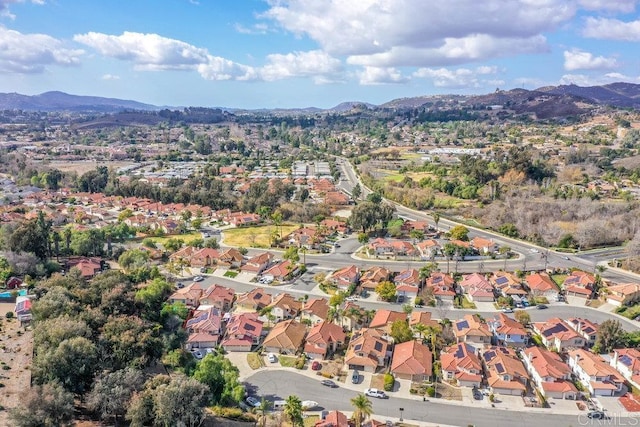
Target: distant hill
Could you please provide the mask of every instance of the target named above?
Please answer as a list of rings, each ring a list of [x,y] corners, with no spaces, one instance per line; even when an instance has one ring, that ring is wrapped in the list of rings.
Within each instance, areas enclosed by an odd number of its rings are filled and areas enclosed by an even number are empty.
[[[355,109],[362,109],[360,110],[369,109],[375,109],[376,105],[364,102],[352,101],[347,102],[343,102],[329,109],[329,111],[336,112],[346,112],[351,111]]]
[[[538,91],[554,94],[577,96],[598,104],[620,107],[625,107],[640,108],[640,85],[631,83],[620,82],[599,86],[582,87],[573,84],[569,85],[554,86],[539,88]]]
[[[30,111],[63,111],[86,112],[116,112],[124,110],[160,110],[160,107],[131,100],[123,100],[119,99],[90,96],[79,96],[57,91],[43,93],[39,95],[28,96],[15,93],[0,93],[0,109],[7,110],[18,109]]]

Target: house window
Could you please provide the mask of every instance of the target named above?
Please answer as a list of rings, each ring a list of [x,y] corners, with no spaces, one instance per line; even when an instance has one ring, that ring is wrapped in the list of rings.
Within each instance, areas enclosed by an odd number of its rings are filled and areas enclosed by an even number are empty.
[[[507,339],[510,339],[511,337],[508,333],[506,336]]]

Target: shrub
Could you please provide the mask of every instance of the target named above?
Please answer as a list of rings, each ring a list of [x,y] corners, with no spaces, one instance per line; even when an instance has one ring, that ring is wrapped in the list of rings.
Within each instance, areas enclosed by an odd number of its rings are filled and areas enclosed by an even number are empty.
[[[305,359],[303,355],[296,360],[295,365],[294,365],[296,369],[303,369],[305,364]]]
[[[426,394],[430,397],[435,397],[436,392],[434,387],[431,386],[426,389]]]
[[[384,391],[393,391],[395,380],[392,374],[388,373],[384,375]]]
[[[492,392],[489,396],[489,400],[492,402],[496,401],[495,400],[495,396]]]
[[[241,408],[231,407],[226,407],[216,406],[212,408],[212,412],[216,415],[224,418],[241,421],[254,421],[254,418],[250,414],[244,413]]]
[[[12,312],[7,312],[6,315],[5,315],[7,319],[12,319],[14,317],[14,313]]]

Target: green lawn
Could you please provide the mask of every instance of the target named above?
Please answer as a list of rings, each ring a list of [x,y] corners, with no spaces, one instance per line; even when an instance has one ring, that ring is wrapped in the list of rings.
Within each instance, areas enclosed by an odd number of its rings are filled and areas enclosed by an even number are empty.
[[[169,239],[178,239],[182,240],[186,244],[187,244],[194,240],[198,239],[202,239],[202,236],[200,232],[192,232],[187,234],[177,235],[173,235],[161,237],[149,237],[149,239],[160,245],[164,245]]]
[[[226,245],[237,247],[246,247],[269,248],[272,241],[272,236],[276,228],[272,225],[266,225],[264,226],[246,227],[226,229],[223,233],[223,240]],[[283,225],[277,229],[281,229],[282,236],[284,236],[299,228],[299,225]]]
[[[553,274],[555,275],[551,275],[551,279],[559,286],[557,287],[561,287],[564,282],[564,280],[569,276],[565,274]]]
[[[257,353],[248,353],[247,356],[247,361],[250,367],[255,370],[265,366],[264,360],[262,356]]]
[[[282,367],[295,367],[295,363],[297,359],[297,357],[287,356],[282,355],[278,357],[279,362]]]
[[[229,270],[230,271],[228,271],[224,273],[224,277],[235,278],[238,274],[238,272]]]
[[[467,297],[465,296],[463,296],[462,300],[461,298],[462,308],[465,309],[476,309],[477,307],[474,302],[469,301]]]

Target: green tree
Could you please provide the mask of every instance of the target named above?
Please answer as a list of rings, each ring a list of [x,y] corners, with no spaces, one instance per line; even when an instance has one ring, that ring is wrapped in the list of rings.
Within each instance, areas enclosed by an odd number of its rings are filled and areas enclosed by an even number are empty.
[[[92,389],[88,396],[87,402],[89,407],[94,411],[100,415],[101,419],[106,421],[112,418],[117,427],[126,414],[133,394],[141,390],[144,383],[144,377],[141,371],[130,369],[125,369],[112,372],[107,372],[98,377],[94,384]]]
[[[260,406],[257,407],[257,410],[260,412],[261,416],[260,421],[261,419],[261,427],[265,427],[267,419],[266,412],[270,409],[272,405],[270,401],[266,400],[263,398],[261,401]]]
[[[440,219],[440,214],[436,212],[433,212],[432,215],[432,217],[434,221],[436,230],[438,229],[438,227]]]
[[[283,412],[292,424],[293,427],[301,427],[304,425],[303,420],[303,412],[302,403],[298,397],[294,395],[287,396]]]
[[[624,345],[624,341],[626,334],[619,320],[615,319],[609,319],[602,322],[599,326],[593,351],[600,353],[610,353],[613,349],[622,347]]]
[[[17,407],[9,412],[9,417],[12,422],[11,426],[20,427],[65,427],[74,425],[74,398],[73,394],[67,391],[58,382],[53,382],[40,385],[36,385],[29,389],[25,394],[21,396],[20,403]]]
[[[449,230],[449,234],[451,238],[456,240],[467,241],[469,232],[468,228],[462,225],[456,225]]]
[[[153,412],[153,425],[162,426],[175,426],[196,427],[201,425],[205,417],[204,408],[207,402],[207,397],[208,391],[205,385],[194,379],[180,377],[172,378],[170,383],[161,385],[152,391]]]
[[[285,251],[283,255],[283,258],[289,260],[294,263],[297,263],[300,259],[300,257],[298,252],[298,248],[294,246],[289,246]]]
[[[210,402],[214,404],[231,405],[236,404],[242,400],[245,391],[243,386],[239,381],[239,371],[231,362],[222,355],[207,354],[194,371],[193,378],[208,386],[210,391]]]
[[[14,231],[9,238],[8,244],[10,249],[15,252],[30,252],[35,254],[38,258],[43,259],[47,258],[48,250],[47,242],[50,241],[39,226],[37,218],[31,220],[23,221]]]
[[[413,340],[413,332],[409,326],[407,320],[397,320],[392,323],[391,327],[391,331],[390,335],[393,337],[396,344]]]
[[[527,311],[523,310],[516,310],[514,314],[515,320],[522,324],[522,325],[526,327],[530,324],[531,320],[530,314]]]
[[[99,341],[103,363],[114,370],[123,369],[127,367],[142,368],[148,366],[160,356],[162,349],[162,345],[159,335],[159,325],[154,325],[136,316],[121,316],[110,318],[103,326]]]
[[[363,233],[359,233],[357,239],[358,237],[358,242],[363,245],[365,245],[367,244],[369,240],[369,236],[368,233],[362,232]]]
[[[373,412],[372,403],[365,394],[359,394],[350,400],[351,404],[354,408],[353,417],[354,418],[356,427],[361,427],[364,420],[369,417]]]
[[[360,197],[362,193],[361,187],[359,183],[357,183],[352,189],[352,197],[354,201],[357,201]]]
[[[214,249],[219,249],[220,247],[220,245],[217,239],[213,238],[210,238],[204,241],[204,247]]]
[[[169,238],[164,244],[164,248],[169,251],[174,252],[178,250],[184,245],[184,241],[182,239],[176,238]]]
[[[381,300],[386,301],[394,301],[396,297],[396,289],[395,284],[389,281],[383,281],[377,286],[375,290]]]

